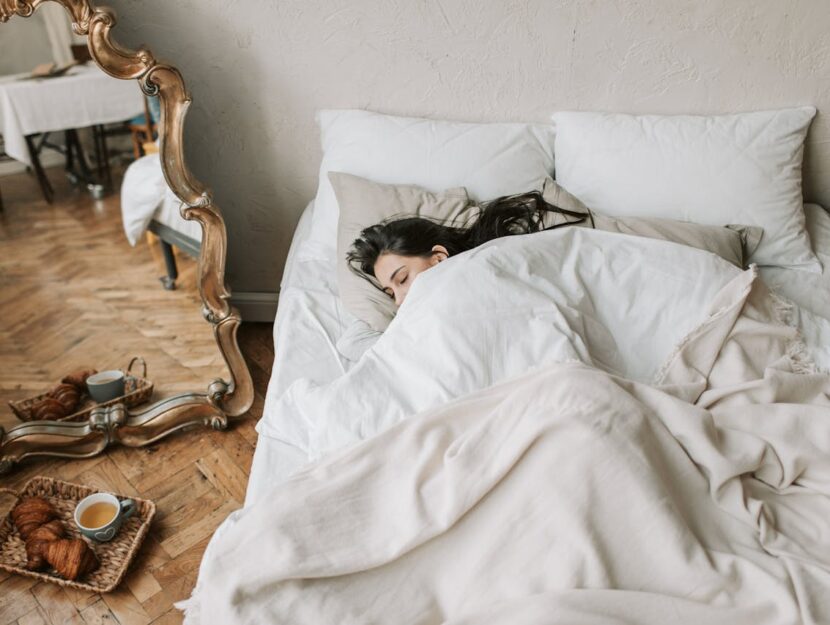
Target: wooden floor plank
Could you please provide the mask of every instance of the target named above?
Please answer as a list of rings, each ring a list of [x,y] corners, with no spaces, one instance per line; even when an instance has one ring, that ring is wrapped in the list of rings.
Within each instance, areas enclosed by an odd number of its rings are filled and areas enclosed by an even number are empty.
[[[31,591],[40,607],[47,622],[52,623],[83,623],[80,615],[65,593],[63,588],[55,584],[40,582],[31,589]]]
[[[241,507],[241,503],[236,501],[224,501],[219,507],[214,507],[214,501],[208,501],[206,496],[199,503],[206,503],[201,507],[194,507],[179,530],[166,539],[162,539],[161,545],[174,559],[204,538],[208,538],[221,521],[225,519],[231,512]]]
[[[39,605],[30,591],[37,581],[28,577],[12,576],[0,584],[0,623],[11,623],[37,609]]]
[[[80,613],[85,625],[115,625],[119,623],[106,604],[102,599],[98,599],[97,601],[84,609]]]
[[[86,193],[71,189],[58,169],[48,171],[57,195],[53,206],[42,201],[37,186],[24,174],[2,177],[5,211],[0,218],[0,291],[0,314],[5,318],[0,333],[0,426],[11,427],[18,421],[2,407],[8,402],[45,390],[76,366],[124,366],[134,353],[145,356],[158,398],[205,387],[216,376],[228,377],[209,326],[201,317],[194,260],[182,257],[177,291],[164,291],[157,280],[162,271],[144,242],[132,249],[123,237],[117,193],[97,205]],[[229,512],[242,506],[256,440],[255,424],[262,408],[273,355],[272,324],[243,324],[237,336],[255,382],[255,406],[249,418],[233,424],[226,433],[196,428],[143,449],[113,448],[92,459],[29,459],[0,480],[0,484],[17,490],[36,474],[82,483],[117,493],[154,499],[158,507],[158,516],[124,581],[114,593],[103,596],[0,572],[0,625],[78,624],[182,623],[181,614],[172,604],[189,596],[195,583],[202,554],[213,531]],[[0,511],[6,511],[8,497],[0,498]]]
[[[155,571],[154,575],[171,603],[188,598],[195,583],[199,564],[210,538],[205,538],[176,557]]]
[[[45,613],[39,608],[38,608],[17,620],[17,625],[47,625],[49,622]]]
[[[211,484],[230,499],[240,503],[244,501],[247,482],[247,474],[238,466],[224,449],[220,448],[195,462],[200,471]]]
[[[122,586],[114,591],[103,596],[103,599],[109,609],[121,625],[147,625],[152,620],[138,601],[126,587]]]
[[[180,625],[183,621],[182,613],[175,609],[167,612],[156,620],[152,621],[152,625]]]

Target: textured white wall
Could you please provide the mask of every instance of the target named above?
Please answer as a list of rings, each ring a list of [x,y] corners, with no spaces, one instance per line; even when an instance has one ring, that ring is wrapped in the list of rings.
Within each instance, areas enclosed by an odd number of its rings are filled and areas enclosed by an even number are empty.
[[[399,114],[470,120],[545,120],[556,109],[708,113],[764,109],[811,103],[830,113],[830,2],[824,0],[253,0],[107,0],[119,14],[118,40],[132,46],[143,42],[181,68],[194,99],[187,126],[187,150],[192,168],[214,191],[229,228],[229,280],[234,291],[274,291],[294,226],[302,208],[314,196],[320,155],[314,112],[320,108],[358,107]],[[813,123],[807,153],[806,196],[830,207],[830,125],[826,111]]]
[[[45,23],[41,15],[37,15],[27,20],[17,20],[13,26],[0,28],[0,75],[21,73],[31,71],[37,64],[49,62],[53,60]]]

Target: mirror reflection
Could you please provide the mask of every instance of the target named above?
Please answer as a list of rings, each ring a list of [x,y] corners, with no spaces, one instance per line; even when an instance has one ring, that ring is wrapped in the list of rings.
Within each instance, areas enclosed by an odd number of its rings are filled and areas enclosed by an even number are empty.
[[[201,240],[200,224],[180,217],[180,202],[165,184],[158,155],[158,140],[161,129],[158,98],[145,96],[135,81],[110,78],[90,59],[85,37],[74,35],[64,8],[48,2],[30,17],[0,29],[0,317],[0,427],[8,431],[26,420],[86,420],[92,407],[115,400],[137,409],[168,396],[204,388],[207,380],[228,375],[209,325],[202,319],[197,283],[197,259]]]

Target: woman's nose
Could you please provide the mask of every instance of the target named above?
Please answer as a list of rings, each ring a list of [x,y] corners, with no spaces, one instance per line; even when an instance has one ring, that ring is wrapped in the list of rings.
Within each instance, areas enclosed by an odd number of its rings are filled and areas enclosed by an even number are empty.
[[[395,292],[395,302],[396,306],[400,307],[402,304],[406,296],[406,291],[401,290]]]

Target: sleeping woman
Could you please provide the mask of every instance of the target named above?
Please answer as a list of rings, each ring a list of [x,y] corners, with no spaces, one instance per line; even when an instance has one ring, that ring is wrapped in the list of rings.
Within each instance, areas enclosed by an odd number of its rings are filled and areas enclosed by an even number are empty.
[[[579,212],[560,208],[545,201],[540,191],[499,198],[481,205],[480,210],[470,224],[449,225],[421,217],[402,217],[371,226],[363,230],[347,252],[347,260],[352,270],[391,297],[398,307],[402,304],[413,282],[419,274],[449,257],[477,247],[491,240],[505,236],[526,234],[594,220],[589,212]]]

